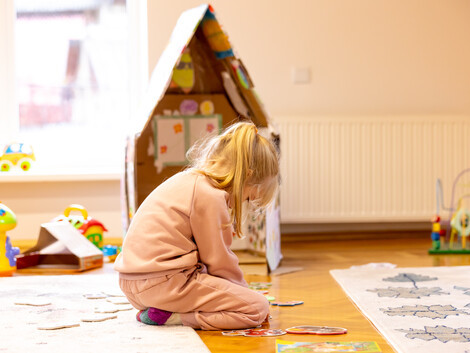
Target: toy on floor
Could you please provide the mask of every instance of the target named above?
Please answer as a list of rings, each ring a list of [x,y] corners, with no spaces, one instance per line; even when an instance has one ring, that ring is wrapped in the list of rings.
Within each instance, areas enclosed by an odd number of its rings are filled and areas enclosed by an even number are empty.
[[[301,305],[305,302],[301,301],[287,301],[283,302],[279,301],[272,301],[269,303],[273,306],[294,306]]]
[[[113,245],[104,245],[102,249],[104,257],[106,262],[114,262],[117,256],[121,251],[121,247],[120,247]]]
[[[470,168],[462,171],[458,174],[454,181],[452,189],[450,207],[445,207],[443,201],[443,191],[440,178],[436,182],[436,213],[431,220],[432,224],[431,241],[432,239],[432,248],[427,251],[431,254],[466,254],[470,253],[470,249],[467,245],[467,238],[470,234],[470,211],[464,205],[464,200],[470,197],[470,193],[465,193],[457,198],[456,193],[457,186],[467,188],[469,180],[461,181],[465,175],[470,173]],[[441,225],[441,220],[440,213],[441,209],[449,212],[448,221]]]
[[[287,333],[298,334],[304,334],[325,335],[334,335],[345,334],[347,333],[347,329],[339,327],[319,326],[312,326],[306,325],[304,326],[298,326],[287,328],[286,331]]]
[[[103,247],[103,233],[107,230],[103,224],[95,219],[88,216],[88,212],[84,206],[77,204],[72,204],[65,209],[63,214],[53,219],[53,221],[67,221],[73,225],[83,235],[91,242],[101,250]],[[74,210],[79,213],[79,215],[71,214]]]
[[[13,167],[18,166],[24,171],[28,171],[31,167],[33,161],[35,161],[35,156],[31,147],[32,146],[22,143],[13,143],[6,146],[3,153],[0,157],[0,171],[5,172],[10,171]]]
[[[280,329],[243,329],[241,330],[224,331],[223,330],[222,335],[227,336],[235,336],[256,337],[263,337],[276,336],[285,335],[287,331]]]
[[[19,248],[15,247],[12,247],[9,236],[6,235],[6,232],[15,228],[17,223],[16,217],[14,213],[6,206],[0,202],[0,276],[12,276],[16,269],[16,260],[15,256],[19,254]]]

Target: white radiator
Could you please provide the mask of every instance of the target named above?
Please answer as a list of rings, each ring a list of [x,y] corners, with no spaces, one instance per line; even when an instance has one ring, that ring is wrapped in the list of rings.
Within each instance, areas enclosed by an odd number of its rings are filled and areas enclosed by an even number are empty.
[[[441,177],[444,193],[444,201],[448,206],[453,181],[460,171],[470,166],[470,117],[452,116],[402,116],[390,117],[278,117],[273,120],[281,135],[281,219],[283,223],[302,223],[428,221],[436,211],[436,179]],[[466,193],[470,193],[470,184],[468,184]]]

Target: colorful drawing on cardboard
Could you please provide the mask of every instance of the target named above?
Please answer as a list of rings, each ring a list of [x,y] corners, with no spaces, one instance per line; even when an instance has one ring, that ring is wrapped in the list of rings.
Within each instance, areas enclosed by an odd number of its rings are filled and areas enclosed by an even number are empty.
[[[239,60],[235,59],[234,58],[231,62],[232,68],[242,87],[246,89],[248,89],[252,88],[252,85],[248,78],[248,75],[245,69]]]
[[[211,48],[218,59],[221,59],[234,56],[234,54],[230,44],[228,40],[228,36],[225,34],[216,18],[213,10],[210,5],[209,8],[204,17],[201,23],[203,32]]]
[[[222,126],[222,115],[205,116],[199,115],[194,115],[188,116],[176,115],[174,116],[156,116],[153,121],[154,143],[154,164],[159,173],[165,166],[181,166],[187,164],[186,155],[187,150],[199,139],[210,133],[218,133]]]
[[[218,134],[221,127],[217,118],[203,116],[205,117],[200,117],[196,119],[188,119],[189,129],[189,143],[191,146],[197,141],[209,134],[213,134],[217,133]]]
[[[165,117],[156,120],[155,139],[155,149],[156,165],[159,170],[165,165],[180,165],[184,164],[186,160],[185,155],[186,150],[185,141],[184,119],[180,118],[173,118],[169,119]]]
[[[193,89],[195,81],[195,76],[192,58],[190,52],[189,48],[185,48],[178,62],[173,69],[171,82],[170,83],[170,88],[179,87],[183,92],[187,94]]]
[[[247,245],[249,249],[257,253],[266,253],[266,238],[267,234],[266,229],[266,214],[262,213],[256,212],[252,209],[248,209],[248,215],[243,223],[242,230],[243,235],[247,238]],[[248,205],[249,207],[252,205]]]

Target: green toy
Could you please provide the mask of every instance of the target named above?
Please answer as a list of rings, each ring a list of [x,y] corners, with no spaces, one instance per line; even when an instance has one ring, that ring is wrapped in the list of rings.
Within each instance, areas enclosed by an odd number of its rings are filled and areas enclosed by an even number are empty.
[[[17,223],[16,217],[14,213],[6,206],[0,202],[0,276],[12,276],[16,269],[16,260],[15,256],[19,254],[19,248],[11,246],[10,238],[6,234],[7,231],[15,228]]]

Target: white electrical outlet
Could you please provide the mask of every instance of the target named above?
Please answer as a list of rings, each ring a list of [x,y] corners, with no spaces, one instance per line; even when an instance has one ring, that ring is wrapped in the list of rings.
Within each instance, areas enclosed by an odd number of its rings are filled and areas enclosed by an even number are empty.
[[[295,84],[307,84],[311,82],[311,72],[310,67],[294,67],[292,70],[292,82]]]

